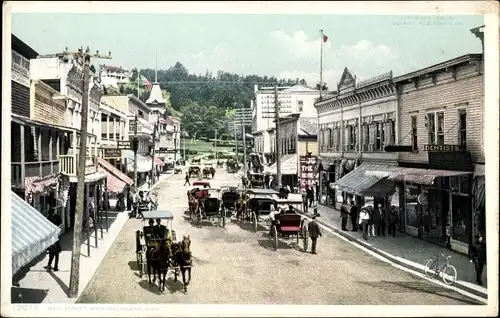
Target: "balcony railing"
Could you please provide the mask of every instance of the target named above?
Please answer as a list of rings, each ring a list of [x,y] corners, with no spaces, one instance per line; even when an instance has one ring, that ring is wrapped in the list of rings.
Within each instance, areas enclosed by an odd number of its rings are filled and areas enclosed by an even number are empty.
[[[54,161],[31,162],[24,162],[24,176],[26,177],[45,176],[50,174],[59,172],[59,160],[52,160]],[[11,162],[11,184],[14,186],[24,186],[24,181],[22,175],[23,163],[17,162]]]
[[[78,156],[74,155],[60,155],[59,158],[60,165],[59,166],[59,172],[63,174],[71,176],[77,176]],[[95,157],[86,156],[86,160],[85,167],[86,167],[86,171],[88,171],[87,167],[95,167],[96,165]]]

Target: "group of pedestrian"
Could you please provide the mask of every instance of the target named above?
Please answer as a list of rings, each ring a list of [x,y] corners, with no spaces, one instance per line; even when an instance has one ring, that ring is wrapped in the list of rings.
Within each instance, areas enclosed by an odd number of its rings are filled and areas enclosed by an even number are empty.
[[[389,235],[395,237],[396,231],[396,225],[398,221],[398,216],[394,206],[388,211],[379,203],[375,208],[373,205],[369,204],[364,205],[360,210],[357,205],[353,203],[348,204],[344,201],[341,207],[341,220],[342,218],[341,229],[344,231],[349,231],[347,227],[349,217],[351,220],[351,231],[358,231],[359,227],[363,232],[363,237],[366,241],[369,235],[371,237],[382,236],[386,236],[386,228]]]
[[[308,209],[309,207],[313,207],[315,200],[315,194],[313,189],[307,185],[306,185],[305,189],[302,192],[302,198],[303,212],[308,213]]]

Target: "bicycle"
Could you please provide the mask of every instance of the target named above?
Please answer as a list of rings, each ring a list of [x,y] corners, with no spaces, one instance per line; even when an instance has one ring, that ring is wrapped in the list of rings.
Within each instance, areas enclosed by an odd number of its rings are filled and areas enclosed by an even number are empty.
[[[442,279],[444,283],[448,285],[452,285],[456,280],[457,276],[457,272],[454,266],[450,264],[449,260],[450,260],[451,256],[446,256],[443,254],[437,254],[436,257],[428,260],[425,265],[425,274],[428,278],[432,278],[441,274]],[[440,266],[439,259],[440,256],[445,257],[446,263]]]

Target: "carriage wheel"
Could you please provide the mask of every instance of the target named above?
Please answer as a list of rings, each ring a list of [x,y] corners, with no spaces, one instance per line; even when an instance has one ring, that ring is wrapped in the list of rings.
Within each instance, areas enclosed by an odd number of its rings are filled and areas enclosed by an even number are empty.
[[[254,227],[253,225],[254,232],[257,232],[257,216],[255,212],[253,210],[252,213],[253,223]]]
[[[140,252],[136,252],[136,260],[139,272],[139,277],[142,278],[143,274],[143,259],[142,252],[138,251]]]
[[[271,231],[272,235],[273,243],[275,251],[277,251],[278,247],[278,234],[276,226],[273,226]]]
[[[308,232],[306,227],[305,224],[302,228],[303,247],[303,251],[306,252],[308,248]]]

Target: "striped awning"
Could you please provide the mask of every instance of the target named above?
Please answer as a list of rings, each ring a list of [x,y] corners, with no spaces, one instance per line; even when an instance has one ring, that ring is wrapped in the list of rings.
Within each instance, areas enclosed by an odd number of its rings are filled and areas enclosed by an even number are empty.
[[[463,171],[441,170],[432,169],[410,168],[399,167],[398,169],[389,175],[388,174],[388,179],[393,180],[399,182],[403,182],[419,184],[424,185],[432,185],[435,179],[439,177],[448,177],[472,174],[472,171]]]
[[[30,197],[30,195],[37,195],[51,192],[56,189],[56,187],[59,182],[59,174],[54,173],[44,176],[25,177],[24,183],[25,185],[25,197]]]
[[[132,185],[135,181],[119,170],[110,163],[103,158],[98,157],[98,163],[104,168],[120,179],[124,182],[129,185]]]
[[[107,191],[118,194],[123,192],[125,188],[126,184],[125,182],[121,180],[109,171],[108,170],[101,167],[98,168],[98,171],[106,175],[107,179]]]
[[[393,194],[395,190],[394,183],[383,176],[372,175],[371,171],[385,171],[389,172],[399,168],[396,166],[383,165],[379,164],[363,163],[333,184],[334,188],[356,195],[365,196],[384,197]]]
[[[162,167],[166,164],[158,157],[156,156],[154,157],[155,165]]]
[[[54,225],[39,212],[25,201],[21,199],[18,195],[11,191],[11,213],[12,217],[11,221],[12,239],[12,273],[14,274],[20,269],[46,250],[50,246],[55,243],[58,239],[60,228]]]

